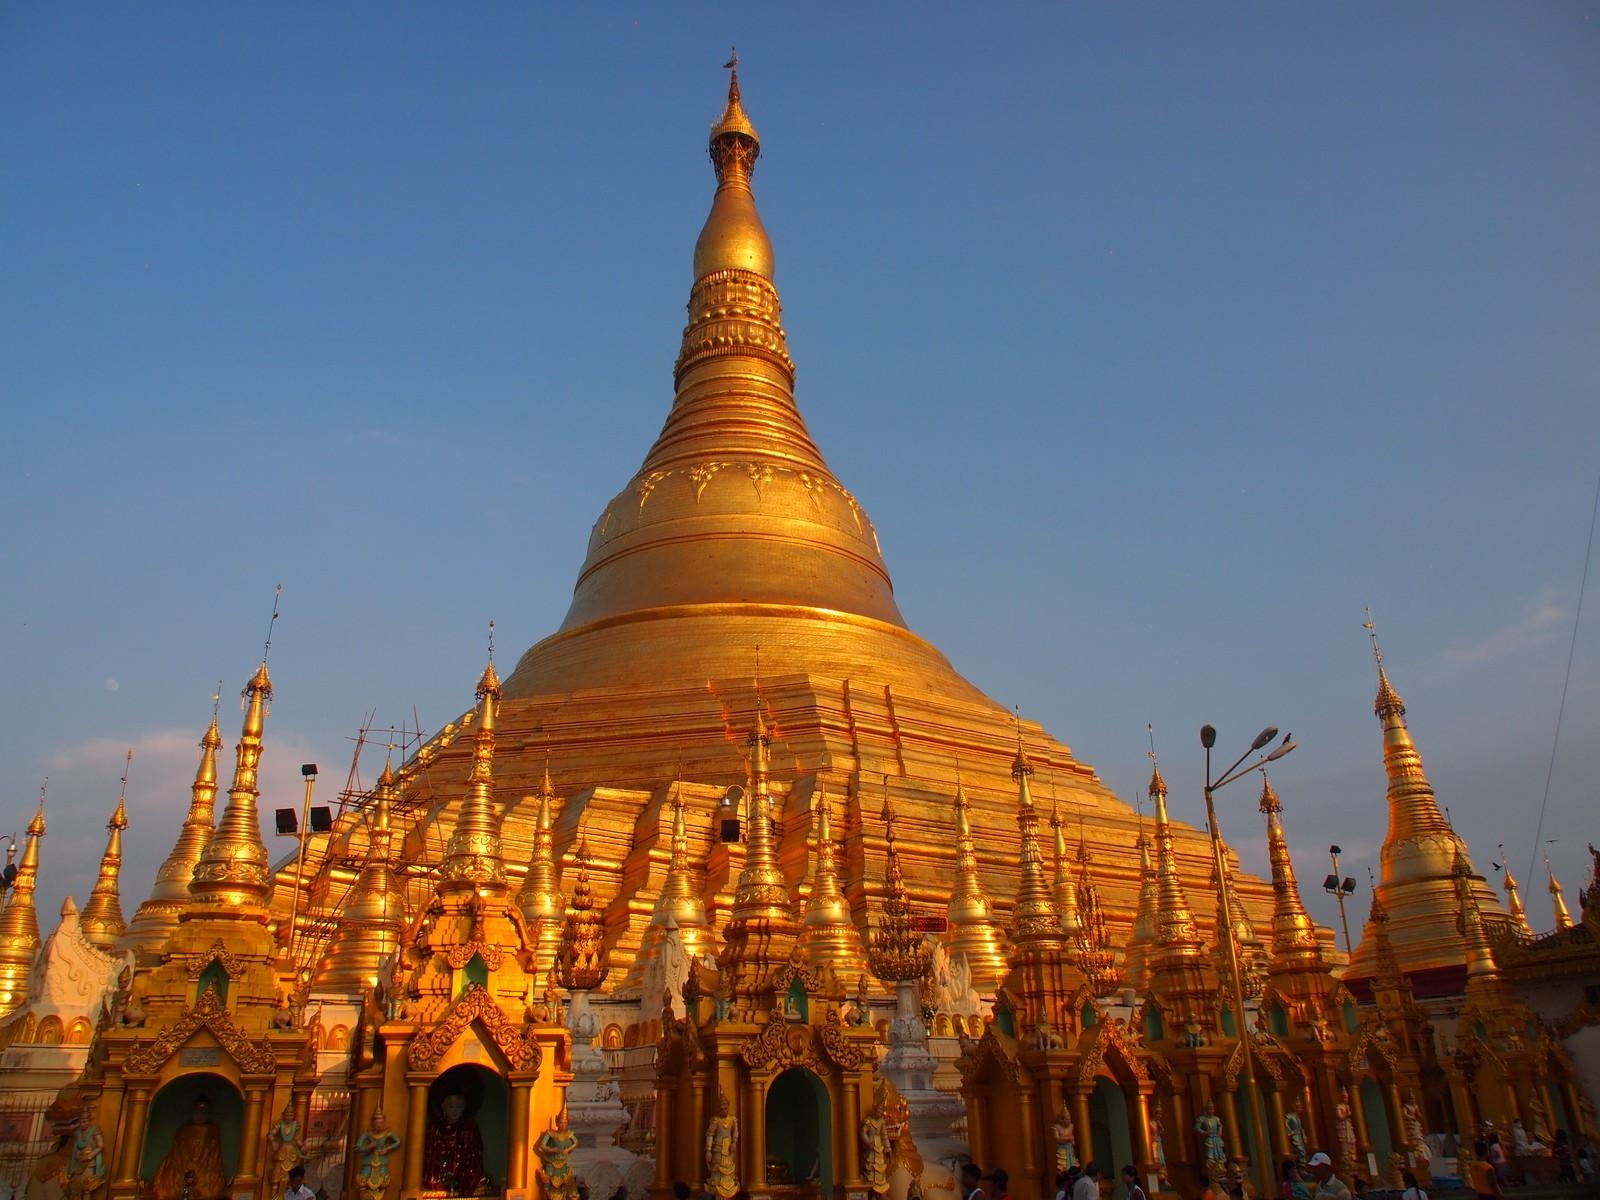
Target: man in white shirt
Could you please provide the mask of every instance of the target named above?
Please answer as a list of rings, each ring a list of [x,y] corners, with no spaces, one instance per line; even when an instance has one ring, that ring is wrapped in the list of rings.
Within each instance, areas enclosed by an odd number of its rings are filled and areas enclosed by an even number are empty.
[[[1312,1200],[1352,1200],[1350,1189],[1335,1175],[1332,1161],[1327,1153],[1318,1151],[1309,1159],[1309,1167],[1319,1183]]]
[[[963,1165],[961,1170],[962,1188],[966,1200],[984,1200],[984,1191],[981,1185],[982,1169],[974,1162],[969,1161]]]
[[[1096,1163],[1091,1161],[1084,1164],[1083,1173],[1073,1185],[1071,1200],[1100,1200],[1099,1179],[1099,1171]]]
[[[288,1174],[286,1187],[282,1195],[282,1200],[315,1200],[315,1193],[304,1184],[305,1170],[303,1166],[296,1166],[291,1168]]]

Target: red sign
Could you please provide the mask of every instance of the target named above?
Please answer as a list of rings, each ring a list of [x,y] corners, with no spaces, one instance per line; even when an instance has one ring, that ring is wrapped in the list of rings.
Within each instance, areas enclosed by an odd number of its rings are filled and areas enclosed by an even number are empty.
[[[922,916],[913,918],[911,923],[913,930],[919,932],[941,934],[947,932],[947,918],[943,916]]]

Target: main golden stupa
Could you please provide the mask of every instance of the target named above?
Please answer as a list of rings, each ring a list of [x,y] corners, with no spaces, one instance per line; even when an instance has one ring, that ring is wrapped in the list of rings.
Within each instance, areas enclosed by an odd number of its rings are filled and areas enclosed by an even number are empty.
[[[874,527],[858,498],[836,477],[810,434],[795,398],[796,367],[783,329],[773,246],[756,207],[751,180],[762,148],[734,81],[726,110],[710,134],[716,193],[695,247],[688,315],[674,369],[675,393],[663,427],[635,474],[599,513],[562,627],[524,653],[504,686],[496,776],[502,797],[536,796],[547,772],[562,803],[554,837],[559,857],[587,838],[616,978],[626,974],[668,865],[671,789],[682,783],[694,849],[707,851],[712,809],[726,787],[746,780],[743,742],[760,694],[774,729],[772,775],[781,792],[782,857],[790,884],[803,885],[814,795],[830,796],[849,903],[861,923],[882,879],[884,831],[878,815],[887,790],[901,818],[899,849],[914,900],[941,914],[948,894],[958,777],[965,787],[980,869],[999,916],[1008,910],[1017,885],[1017,835],[1012,765],[1020,745],[1035,768],[1035,791],[1093,856],[1113,922],[1131,922],[1139,886],[1138,819],[1065,744],[985,695],[905,623]],[[457,795],[471,756],[457,734],[470,727],[470,715],[453,725],[401,770],[402,793],[414,803]],[[1185,878],[1202,887],[1211,873],[1209,845],[1194,829],[1178,825],[1176,843]],[[506,857],[517,871],[531,846],[532,800],[508,811]],[[1267,885],[1241,876],[1238,889],[1258,920],[1271,910]],[[719,874],[715,855],[705,897],[714,914],[725,908],[732,877]],[[441,845],[455,817],[448,803],[435,813]]]

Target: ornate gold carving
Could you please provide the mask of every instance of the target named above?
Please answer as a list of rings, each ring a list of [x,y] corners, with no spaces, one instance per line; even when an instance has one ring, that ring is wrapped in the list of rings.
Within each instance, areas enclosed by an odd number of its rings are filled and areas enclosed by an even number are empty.
[[[433,1069],[470,1025],[477,1022],[505,1057],[513,1069],[538,1071],[540,1060],[539,1047],[510,1021],[484,987],[475,983],[469,986],[442,1021],[432,1029],[417,1036],[408,1051],[408,1062],[413,1069],[425,1071]]]
[[[230,981],[236,981],[242,977],[246,968],[246,963],[230,952],[219,938],[213,943],[212,947],[202,953],[191,956],[186,971],[186,977],[191,981],[197,981],[213,961],[221,965]]]
[[[189,1011],[150,1042],[137,1045],[124,1058],[124,1072],[133,1075],[152,1075],[201,1028],[207,1029],[246,1074],[270,1074],[276,1070],[276,1059],[270,1047],[252,1041],[233,1021],[223,1006],[214,988],[208,987]]]
[[[1149,1080],[1151,1074],[1144,1063],[1141,1052],[1130,1046],[1123,1026],[1114,1021],[1102,1019],[1094,1026],[1077,1068],[1078,1083],[1090,1088],[1095,1075],[1112,1061],[1136,1081],[1142,1083]]]
[[[446,963],[453,969],[461,969],[470,962],[474,955],[480,956],[487,968],[491,971],[498,970],[504,958],[505,948],[484,943],[475,935],[470,941],[449,947],[444,955]]]
[[[837,1007],[830,1004],[826,1020],[817,1033],[824,1052],[829,1060],[842,1069],[853,1070],[859,1067],[863,1060],[863,1048],[860,1041],[848,1037],[842,1024]]]
[[[695,501],[698,503],[704,490],[712,478],[724,467],[729,464],[721,462],[709,462],[692,466],[688,472]]]
[[[740,1051],[744,1062],[752,1068],[786,1069],[793,1066],[804,1067],[820,1074],[822,1069],[811,1027],[805,1024],[791,1023],[784,1018],[781,1008],[775,1008],[759,1034]]]

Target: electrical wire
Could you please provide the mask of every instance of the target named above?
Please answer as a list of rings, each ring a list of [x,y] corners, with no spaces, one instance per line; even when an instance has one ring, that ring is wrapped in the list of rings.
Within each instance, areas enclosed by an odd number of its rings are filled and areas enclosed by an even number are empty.
[[[1591,520],[1584,564],[1577,601],[1566,669],[1556,723],[1543,798],[1541,804],[1532,853],[1526,878],[1533,878],[1537,863],[1542,830],[1548,804],[1562,725],[1581,619],[1583,604],[1592,556],[1597,516],[1600,516],[1600,477],[1597,477],[1595,497],[1592,505]]]

